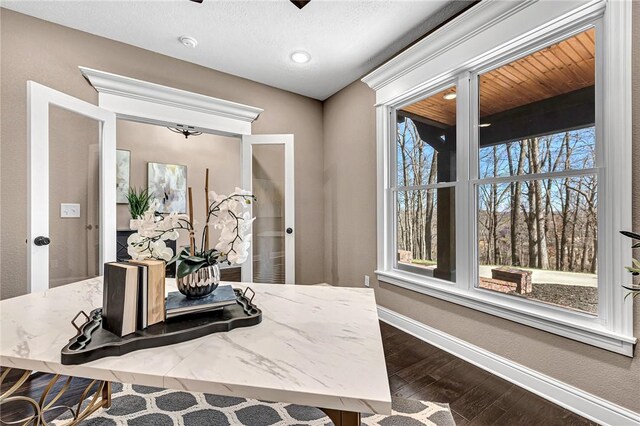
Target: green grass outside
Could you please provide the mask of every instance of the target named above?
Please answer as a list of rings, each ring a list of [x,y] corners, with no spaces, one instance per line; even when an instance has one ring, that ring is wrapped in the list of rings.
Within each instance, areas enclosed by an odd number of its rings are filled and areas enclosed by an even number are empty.
[[[411,263],[426,266],[430,266],[435,265],[438,263],[436,261],[432,260],[417,259],[413,259]]]

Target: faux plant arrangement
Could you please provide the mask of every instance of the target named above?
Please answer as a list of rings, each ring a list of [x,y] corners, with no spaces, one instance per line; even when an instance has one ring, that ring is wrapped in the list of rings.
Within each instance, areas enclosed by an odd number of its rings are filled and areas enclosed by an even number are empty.
[[[177,281],[179,290],[188,297],[202,297],[215,289],[219,280],[219,272],[218,265],[224,262],[242,264],[247,260],[251,241],[251,225],[254,219],[249,212],[249,206],[257,199],[249,192],[238,188],[230,195],[217,194],[213,191],[208,192],[208,169],[205,184],[206,218],[199,244],[196,243],[193,213],[192,188],[188,188],[189,215],[174,213],[165,216],[155,213],[155,202],[145,211],[137,225],[137,231],[128,237],[128,253],[134,260],[142,260],[152,258],[164,260],[169,263],[178,262]],[[174,256],[171,248],[167,247],[165,241],[178,239],[180,230],[189,232],[190,244]],[[222,231],[215,247],[209,245],[209,226]]]
[[[149,208],[151,197],[147,189],[142,189],[138,190],[134,187],[130,187],[126,197],[128,202],[129,207],[129,211],[132,219],[140,219]]]
[[[625,268],[634,276],[640,275],[640,260],[634,258],[632,261],[632,266]],[[624,288],[630,291],[625,297],[625,298],[631,295],[634,298],[640,295],[640,286],[635,285],[623,285]],[[632,232],[626,231],[620,231],[621,234],[630,238],[637,241],[640,241],[640,234]],[[635,242],[632,246],[632,248],[640,248],[640,242]]]

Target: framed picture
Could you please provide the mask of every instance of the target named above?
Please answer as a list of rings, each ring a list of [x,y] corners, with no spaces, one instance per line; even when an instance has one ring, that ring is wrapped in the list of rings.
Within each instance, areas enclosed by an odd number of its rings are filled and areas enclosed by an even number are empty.
[[[116,151],[116,204],[128,204],[127,196],[130,185],[130,161],[131,153],[127,150],[117,150]]]
[[[187,168],[183,165],[178,165],[148,162],[148,190],[151,197],[159,202],[158,212],[163,213],[169,213],[173,212],[180,213],[186,213],[187,183]]]

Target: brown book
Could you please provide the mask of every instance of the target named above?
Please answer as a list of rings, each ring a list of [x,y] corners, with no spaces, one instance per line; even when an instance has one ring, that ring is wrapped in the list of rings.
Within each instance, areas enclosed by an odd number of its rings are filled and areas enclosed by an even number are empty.
[[[104,268],[103,289],[103,310],[102,315],[103,319],[102,324],[105,329],[121,337],[127,335],[136,331],[138,295],[138,267],[124,263],[111,262],[105,264]]]
[[[165,262],[158,260],[145,260],[141,261],[129,260],[130,263],[147,267],[147,320],[146,325],[149,326],[165,321]]]

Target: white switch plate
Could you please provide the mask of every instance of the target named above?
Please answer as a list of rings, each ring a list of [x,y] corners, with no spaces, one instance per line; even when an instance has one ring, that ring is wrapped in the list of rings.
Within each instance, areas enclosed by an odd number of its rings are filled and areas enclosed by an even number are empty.
[[[60,208],[60,217],[63,218],[79,218],[80,216],[80,204],[66,203],[61,203]]]
[[[370,277],[367,275],[365,275],[364,278],[364,286],[366,287],[370,287]]]

